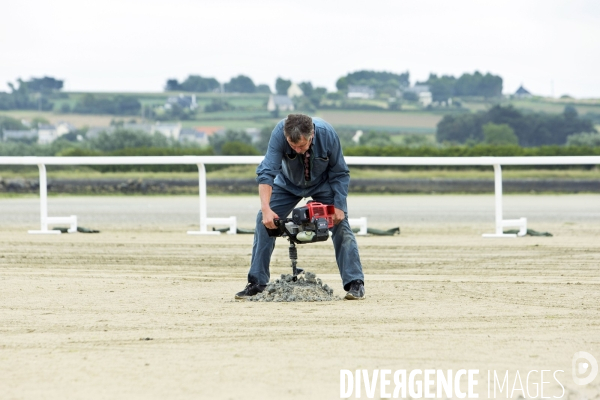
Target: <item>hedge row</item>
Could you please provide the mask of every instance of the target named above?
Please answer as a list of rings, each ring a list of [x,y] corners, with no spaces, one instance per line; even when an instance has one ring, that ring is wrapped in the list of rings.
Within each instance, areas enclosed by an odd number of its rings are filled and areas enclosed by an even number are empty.
[[[559,146],[523,147],[515,145],[476,145],[471,146],[431,147],[423,147],[413,148],[396,146],[378,147],[368,147],[364,146],[350,147],[344,150],[344,155],[349,156],[416,157],[470,157],[493,156],[585,156],[600,155],[600,147]]]
[[[394,146],[380,147],[372,147],[360,146],[347,148],[343,153],[347,156],[397,157],[477,157],[492,156],[501,157],[522,156],[526,157],[533,156],[600,156],[600,147],[560,146],[522,147],[515,145],[476,145],[471,146],[431,147],[424,147],[414,148]],[[581,166],[559,165],[549,165],[536,167],[546,169],[561,169],[582,168],[589,169],[595,167],[591,165]],[[397,169],[473,169],[473,167],[434,167],[404,166]],[[510,168],[520,168],[531,169],[531,166],[516,166]]]
[[[471,157],[494,156],[582,156],[595,155],[600,156],[600,147],[552,146],[546,146],[527,148],[511,145],[502,146],[482,145],[470,146],[430,147],[411,148],[395,146],[379,147],[369,147],[365,146],[351,147],[344,150],[346,156],[401,157]],[[70,148],[59,155],[64,156],[171,156],[194,155],[214,155],[213,149],[209,148],[129,148],[103,153],[95,151]],[[91,167],[102,172],[146,171],[153,172],[195,172],[198,168],[194,165],[108,165]],[[437,166],[401,166],[393,168],[402,170],[421,169],[469,169],[480,168],[485,169],[490,167],[454,166],[441,167]],[[536,167],[546,169],[592,169],[593,165],[576,166],[566,165],[550,165]],[[211,165],[205,165],[208,172],[228,167],[224,165]],[[509,169],[531,169],[531,166],[510,166]],[[383,166],[379,169],[390,169],[390,166]]]
[[[61,156],[183,156],[187,155],[191,156],[214,155],[212,148],[155,148],[143,147],[141,148],[127,148],[109,152],[102,152],[91,150],[76,148],[71,148],[59,154]],[[150,172],[197,172],[197,165],[178,165],[101,165],[89,166],[93,169],[103,172],[147,171]],[[226,167],[221,165],[206,165],[206,171],[212,171]]]
[[[504,146],[477,145],[473,146],[430,147],[413,148],[396,146],[376,147],[359,146],[346,148],[343,153],[347,156],[399,157],[471,157],[494,156],[586,156],[593,155],[600,156],[600,147],[554,146],[531,147],[527,148],[512,145]],[[70,147],[58,152],[57,156],[172,156],[195,155],[214,155],[212,148],[155,148],[149,147],[129,148],[108,152],[104,152]],[[197,172],[197,167],[193,165],[107,165],[105,166],[92,166],[93,169],[103,172],[145,171],[154,172]],[[475,167],[403,166],[393,168],[402,170],[417,169],[471,169]],[[594,167],[593,165],[581,166],[559,165],[550,165],[535,167],[547,169],[589,169]],[[207,172],[228,167],[224,165],[211,165],[206,165]],[[512,166],[509,168],[531,169],[531,166]],[[390,166],[381,166],[380,169],[390,169]],[[30,154],[34,155],[49,155],[47,154]]]

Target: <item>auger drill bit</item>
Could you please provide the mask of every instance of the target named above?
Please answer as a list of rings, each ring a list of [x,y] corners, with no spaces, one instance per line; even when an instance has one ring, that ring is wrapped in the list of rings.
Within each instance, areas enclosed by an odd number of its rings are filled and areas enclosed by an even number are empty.
[[[296,281],[298,275],[304,272],[304,270],[300,268],[297,268],[297,249],[294,242],[290,240],[289,252],[289,256],[291,261],[291,265],[293,273],[293,281]]]

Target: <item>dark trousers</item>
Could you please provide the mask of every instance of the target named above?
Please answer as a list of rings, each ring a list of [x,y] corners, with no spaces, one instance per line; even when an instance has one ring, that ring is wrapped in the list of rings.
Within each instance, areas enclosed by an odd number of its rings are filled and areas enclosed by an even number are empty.
[[[356,239],[350,227],[346,213],[345,219],[332,228],[332,238],[337,263],[345,289],[354,280],[364,280]],[[276,239],[275,237],[269,237],[267,232],[262,222],[262,210],[257,215],[250,269],[248,275],[248,282],[265,285],[270,281],[270,262]],[[328,183],[312,188],[308,188],[302,197],[296,195],[274,184],[270,204],[271,209],[281,218],[286,218],[297,204],[304,197],[310,197],[315,201],[325,204],[334,204],[333,193]]]

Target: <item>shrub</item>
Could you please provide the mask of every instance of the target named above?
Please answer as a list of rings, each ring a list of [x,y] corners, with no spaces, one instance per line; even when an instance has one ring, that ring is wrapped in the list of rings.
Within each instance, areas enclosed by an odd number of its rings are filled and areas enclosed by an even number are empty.
[[[567,137],[567,146],[573,146],[596,147],[600,147],[600,133],[596,132],[590,132],[586,133],[580,133],[571,135]]]
[[[484,141],[485,144],[494,145],[518,145],[519,143],[518,138],[511,127],[506,124],[500,124],[488,123],[482,126]]]

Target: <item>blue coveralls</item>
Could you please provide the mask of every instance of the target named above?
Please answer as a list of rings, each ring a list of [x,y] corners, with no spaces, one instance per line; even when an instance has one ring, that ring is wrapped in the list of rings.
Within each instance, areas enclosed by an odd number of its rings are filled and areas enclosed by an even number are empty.
[[[278,123],[272,133],[265,158],[257,168],[257,183],[270,185],[273,189],[269,207],[281,218],[287,217],[300,200],[307,197],[324,204],[331,204],[344,211],[346,218],[332,228],[332,236],[338,268],[345,288],[354,280],[364,280],[357,243],[348,221],[347,199],[349,180],[349,171],[344,159],[339,138],[331,125],[319,118],[313,118],[315,134],[310,149],[310,180],[306,181],[303,157],[292,150],[285,137],[283,131],[285,119]],[[262,211],[258,211],[250,269],[248,275],[248,282],[266,285],[270,278],[269,266],[276,238],[269,236],[262,222]]]

